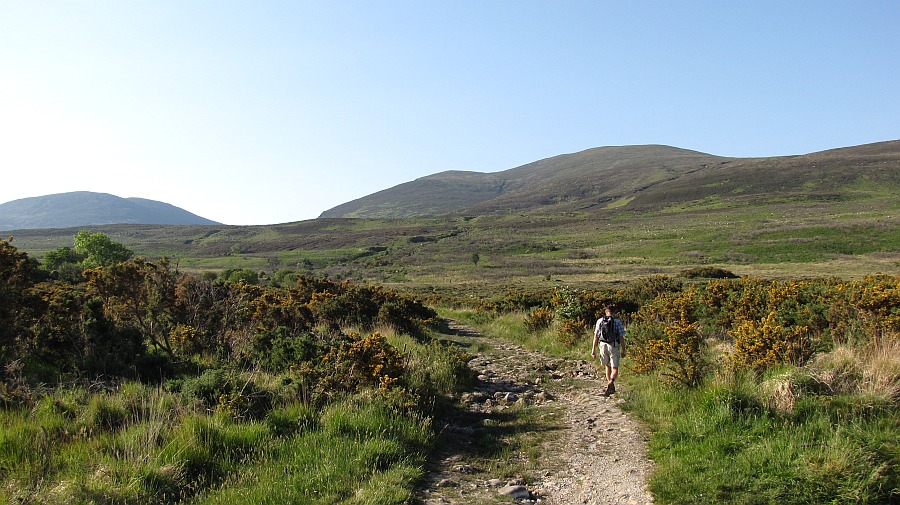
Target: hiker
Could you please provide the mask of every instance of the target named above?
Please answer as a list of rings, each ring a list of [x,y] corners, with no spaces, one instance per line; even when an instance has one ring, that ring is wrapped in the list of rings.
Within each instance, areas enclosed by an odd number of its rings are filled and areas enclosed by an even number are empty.
[[[603,396],[609,396],[615,392],[614,382],[618,374],[620,358],[625,356],[625,329],[623,323],[616,317],[612,306],[605,306],[605,315],[598,320],[595,327],[591,354],[592,358],[596,358],[599,344],[601,361],[605,368],[605,376],[608,383]]]

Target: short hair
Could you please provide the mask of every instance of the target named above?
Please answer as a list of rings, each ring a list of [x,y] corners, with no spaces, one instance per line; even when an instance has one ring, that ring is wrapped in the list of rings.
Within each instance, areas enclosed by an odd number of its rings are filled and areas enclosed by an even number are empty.
[[[607,305],[604,307],[604,311],[608,311],[612,313],[614,313],[614,307],[611,305]]]

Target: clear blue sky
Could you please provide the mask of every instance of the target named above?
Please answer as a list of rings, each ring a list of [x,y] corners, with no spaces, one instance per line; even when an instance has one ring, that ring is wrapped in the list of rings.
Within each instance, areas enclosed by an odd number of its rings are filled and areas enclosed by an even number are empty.
[[[447,170],[499,171],[551,156],[606,145],[663,144],[726,156],[768,156],[796,154],[900,138],[900,1],[497,1],[168,1],[28,1],[0,0],[0,203],[26,197],[81,190],[160,200],[226,224],[267,224],[311,219],[332,206],[423,176]]]

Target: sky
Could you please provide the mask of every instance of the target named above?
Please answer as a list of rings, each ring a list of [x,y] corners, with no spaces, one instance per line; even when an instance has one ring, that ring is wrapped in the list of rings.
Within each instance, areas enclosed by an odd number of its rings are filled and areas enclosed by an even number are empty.
[[[0,202],[71,191],[91,191],[163,201],[227,225],[263,225],[312,219],[332,207],[417,178],[448,170],[496,172],[553,156],[601,146],[662,144],[724,156],[747,157],[792,155],[900,138],[900,1],[506,1],[395,1],[91,0],[0,1]]]

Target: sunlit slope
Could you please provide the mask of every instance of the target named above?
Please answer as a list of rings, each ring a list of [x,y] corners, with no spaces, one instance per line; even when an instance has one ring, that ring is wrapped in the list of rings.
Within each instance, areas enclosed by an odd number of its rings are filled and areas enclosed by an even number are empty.
[[[860,191],[896,191],[900,177],[900,141],[890,141],[796,156],[757,158],[725,158],[693,151],[658,145],[605,147],[557,156],[497,173],[444,172],[421,178],[344,204],[324,212],[321,217],[398,218],[459,213],[470,215],[509,212],[540,213],[605,208],[647,209],[705,199],[732,200],[738,203],[754,197],[799,197],[834,199],[854,198]]]

